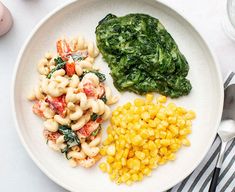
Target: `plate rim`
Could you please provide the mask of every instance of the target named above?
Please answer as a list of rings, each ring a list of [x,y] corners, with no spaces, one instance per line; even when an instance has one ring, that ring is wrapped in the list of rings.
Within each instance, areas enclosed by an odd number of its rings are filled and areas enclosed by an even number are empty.
[[[40,170],[48,177],[54,182],[58,185],[70,191],[75,192],[75,190],[69,185],[57,178],[45,168],[43,164],[34,156],[24,138],[21,132],[16,112],[15,94],[16,80],[17,75],[21,60],[27,46],[33,37],[43,24],[47,22],[51,17],[55,15],[59,12],[72,4],[81,1],[79,0],[71,0],[65,3],[64,3],[56,8],[50,12],[39,21],[32,30],[29,34],[19,52],[15,64],[12,78],[11,91],[11,107],[13,114],[13,118],[17,133],[24,148],[30,157]],[[164,7],[165,7],[180,16],[197,34],[210,54],[212,60],[215,67],[215,71],[218,78],[219,85],[220,94],[219,92],[220,97],[220,101],[218,109],[218,118],[215,123],[217,128],[214,134],[211,138],[207,147],[205,147],[204,152],[201,157],[195,163],[196,166],[187,171],[187,173],[181,175],[177,182],[169,185],[166,185],[164,191],[168,190],[176,185],[181,182],[193,172],[203,160],[210,149],[213,142],[216,136],[222,114],[224,97],[224,92],[222,76],[219,63],[217,57],[212,50],[209,44],[195,26],[193,26],[189,20],[184,16],[182,12],[162,0],[154,0],[154,3],[157,3]]]

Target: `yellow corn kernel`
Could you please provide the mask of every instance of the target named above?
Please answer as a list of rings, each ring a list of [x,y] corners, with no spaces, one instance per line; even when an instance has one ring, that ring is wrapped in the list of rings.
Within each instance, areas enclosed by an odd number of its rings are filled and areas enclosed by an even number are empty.
[[[133,162],[132,167],[132,169],[137,170],[141,169],[140,168],[140,160],[136,158],[134,158],[132,164]]]
[[[178,114],[185,114],[187,111],[182,107],[177,107],[176,111],[177,111]]]
[[[142,163],[146,165],[149,164],[149,158],[146,158],[142,160]]]
[[[171,153],[167,158],[170,160],[175,160],[176,157],[174,153]]]
[[[106,154],[106,150],[105,147],[102,147],[100,150],[100,154],[103,156],[107,155]]]
[[[150,156],[152,157],[156,157],[158,153],[158,150],[156,149],[151,151],[150,152]]]
[[[171,109],[171,110],[175,111],[177,107],[175,103],[170,102],[167,106],[167,108]]]
[[[176,124],[177,120],[177,117],[175,116],[172,116],[168,117],[168,123],[172,124]]]
[[[114,139],[113,137],[110,133],[107,138],[107,140],[110,144]]]
[[[160,131],[156,129],[154,132],[155,132],[155,135],[154,135],[156,139],[160,138]],[[156,143],[156,142],[155,141],[155,143]]]
[[[148,148],[151,152],[151,150],[155,150],[157,148],[155,143],[154,142],[150,140],[148,143]]]
[[[157,118],[161,120],[165,120],[166,119],[166,115],[164,113],[160,112],[157,114]]]
[[[145,175],[150,176],[151,174],[151,169],[150,169],[146,167],[147,168],[143,168],[145,169],[141,172]]]
[[[113,162],[115,161],[113,160],[115,160],[113,156],[108,156],[106,160],[108,164],[109,162],[109,164]]]
[[[160,154],[165,155],[167,152],[167,148],[166,147],[162,147],[161,149],[160,147]]]
[[[143,179],[143,175],[144,174],[140,173],[138,175],[138,181],[142,181]]]
[[[161,144],[160,143],[160,139],[157,139],[154,141],[158,149],[159,147],[160,149]]]
[[[160,143],[162,146],[166,146],[170,145],[170,140],[168,139],[162,139],[161,141],[160,139]]]
[[[112,131],[112,127],[110,126],[108,126],[106,132],[108,133],[106,134],[111,134]]]
[[[134,151],[129,151],[128,156],[128,158],[130,158],[134,157],[135,154]]]
[[[110,145],[109,147],[108,145],[107,151],[106,151],[108,155],[110,155],[114,156],[116,152],[115,145]]]
[[[165,138],[167,134],[165,131],[160,131],[160,137],[161,139],[165,139]]]
[[[154,130],[150,128],[149,127],[148,132],[149,137],[156,135],[155,134]]]
[[[130,102],[129,102],[127,103],[123,106],[123,107],[128,110],[129,108],[130,110],[131,104]]]
[[[178,120],[177,121],[177,126],[182,129],[183,127],[184,129],[185,124],[185,120],[184,119],[180,119]]]
[[[144,121],[148,121],[150,118],[150,114],[147,112],[145,112],[141,114],[141,116]]]
[[[105,146],[110,144],[110,142],[106,139],[105,141],[104,139],[103,145]]]
[[[125,166],[126,164],[126,158],[121,158],[121,162],[122,166]]]
[[[108,171],[107,170],[107,164],[104,162],[103,162],[99,164],[99,168],[104,172]]]
[[[173,135],[178,135],[176,134],[171,133],[173,132],[167,131],[166,139],[167,139],[171,140],[173,137]]]
[[[146,103],[145,102],[143,99],[138,98],[134,100],[134,101],[135,106],[139,107],[137,106],[142,106]]]
[[[143,137],[140,139],[144,138],[142,139],[147,139],[149,135],[148,136],[148,131],[145,129],[144,129],[140,132],[140,136]]]
[[[117,176],[115,173],[111,173],[113,174],[109,174],[111,175],[109,176],[111,180],[115,180]]]
[[[107,173],[111,174],[115,172],[114,171],[112,167],[112,164],[109,164],[109,168],[107,172]]]
[[[114,164],[113,167],[114,168],[119,170],[123,167],[122,166],[121,162],[114,162],[116,163],[112,163]]]
[[[149,157],[149,150],[147,149],[142,149],[142,152],[145,153],[146,158],[148,155]]]
[[[120,113],[116,110],[115,109],[112,113],[113,116],[118,116],[119,114]]]
[[[157,161],[157,155],[153,156],[155,157],[150,158],[149,163],[151,165],[155,165]]]
[[[182,140],[182,144],[186,146],[190,146],[191,145],[190,141],[186,138]]]
[[[148,104],[152,102],[153,100],[153,96],[154,98],[153,94],[146,94],[146,103]]]
[[[153,128],[156,128],[157,126],[156,122],[153,120],[149,120],[149,126]]]
[[[196,116],[195,112],[193,111],[188,111],[185,116],[185,117],[187,120],[191,120],[195,118]]]
[[[132,144],[136,146],[140,145],[142,141],[142,140],[141,136],[137,135],[132,139]]]
[[[172,109],[168,108],[166,110],[166,114],[169,116],[173,116],[174,115],[174,111]]]
[[[174,125],[171,125],[167,128],[174,134],[172,135],[177,135],[179,132],[178,127]]]
[[[120,178],[119,177],[116,181],[116,184],[120,185],[122,183],[122,179]]]
[[[126,182],[130,177],[130,174],[129,173],[125,173],[121,178],[122,182]]]
[[[191,133],[191,130],[189,129],[184,129],[180,130],[179,134],[180,132],[180,135],[187,135]]]
[[[161,96],[157,98],[157,101],[161,103],[165,103],[167,100],[166,96]]]
[[[143,160],[145,157],[145,153],[144,153],[140,151],[136,151],[135,154],[135,155],[138,159]]]
[[[134,181],[137,181],[139,178],[137,174],[136,173],[131,175],[131,179]]]
[[[127,186],[128,185],[131,185],[133,182],[130,180],[126,181]]]

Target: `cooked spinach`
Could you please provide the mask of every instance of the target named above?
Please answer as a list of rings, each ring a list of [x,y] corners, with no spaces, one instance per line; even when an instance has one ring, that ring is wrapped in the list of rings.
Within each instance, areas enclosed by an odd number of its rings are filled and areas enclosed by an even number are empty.
[[[84,73],[79,77],[81,81],[82,79],[85,75],[85,74],[89,73],[93,73],[98,77],[100,82],[102,82],[106,80],[106,79],[105,75],[96,70],[92,70],[88,71],[90,70],[86,70],[82,72]]]
[[[70,148],[74,146],[79,145],[81,144],[80,140],[77,135],[69,126],[63,125],[59,125],[59,130],[58,128],[59,133],[60,133],[64,135],[64,139],[66,143],[66,147],[63,149],[61,149],[61,153],[65,153],[66,158],[68,159],[67,153],[68,154]]]
[[[80,145],[80,140],[77,135],[69,126],[63,125],[59,125],[59,127],[58,131],[65,136],[64,137],[65,142],[67,142],[67,144],[71,144],[75,142],[76,144]]]
[[[85,55],[84,57],[81,53],[77,52],[79,53],[75,53],[71,55],[74,61],[81,61],[85,59]]]
[[[106,95],[105,97],[105,93],[100,99],[106,104],[107,100]]]
[[[48,78],[50,79],[53,73],[58,70],[64,68],[66,63],[67,62],[63,61],[61,57],[58,57],[54,59],[54,60],[56,64],[55,68],[53,68],[50,72],[47,77]]]
[[[189,80],[185,78],[187,76],[189,69],[188,63],[185,57],[179,50],[177,44],[158,19],[152,17],[144,14],[130,14],[122,17],[118,17],[109,13],[105,18],[101,20],[96,28],[96,33],[97,45],[105,60],[108,64],[111,70],[111,74],[113,78],[115,87],[120,91],[131,91],[139,94],[143,94],[154,91],[173,98],[189,94],[192,87]]]
[[[68,154],[70,147],[69,145],[66,145],[66,147],[62,149],[61,148],[61,153],[65,153],[66,160],[67,158],[68,160],[72,158],[68,158]]]
[[[104,82],[106,79],[105,75],[97,71],[89,71],[95,74],[99,79],[100,82]]]
[[[94,112],[91,116],[91,120],[94,121],[99,117],[99,115],[95,113]]]
[[[93,131],[91,135],[94,136],[96,136],[99,132],[101,130],[101,126],[100,126],[94,131]]]

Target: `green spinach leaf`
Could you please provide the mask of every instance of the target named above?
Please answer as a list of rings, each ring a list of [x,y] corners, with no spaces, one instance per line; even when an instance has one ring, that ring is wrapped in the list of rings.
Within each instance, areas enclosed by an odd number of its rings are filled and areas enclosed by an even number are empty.
[[[50,79],[53,73],[56,71],[60,69],[63,69],[65,66],[66,62],[64,61],[63,61],[61,57],[58,57],[54,59],[54,60],[56,64],[55,68],[53,68],[50,72],[47,77],[48,78]]]
[[[93,131],[91,135],[93,136],[97,136],[100,130],[101,130],[101,126],[100,126],[94,131]]]
[[[80,53],[78,52],[79,53],[75,53],[71,55],[74,61],[81,61],[85,59],[86,57]]]
[[[106,95],[105,97],[105,93],[100,99],[106,104],[107,100]]]
[[[91,116],[91,120],[94,121],[99,117],[99,115],[95,113],[94,112]]]
[[[159,20],[148,15],[147,14],[130,14],[122,17],[118,17],[109,13],[105,18],[101,20],[96,28],[96,35],[97,45],[105,61],[108,63],[115,86],[119,91],[131,91],[139,94],[143,94],[155,91],[164,95],[174,98],[189,94],[192,87],[189,80],[186,79],[189,69],[188,63],[186,59],[179,49],[175,41],[160,22]]]
[[[95,70],[92,70],[88,71],[90,70],[86,70],[82,72],[84,73],[79,77],[81,81],[82,79],[85,75],[85,74],[89,73],[93,73],[98,77],[100,82],[104,82],[106,79],[105,75],[101,73],[100,72]]]
[[[71,144],[75,142],[76,143],[79,145],[80,145],[80,140],[77,135],[69,126],[63,125],[59,125],[59,129],[58,131],[65,136],[64,137],[65,142],[68,142],[66,143]]]

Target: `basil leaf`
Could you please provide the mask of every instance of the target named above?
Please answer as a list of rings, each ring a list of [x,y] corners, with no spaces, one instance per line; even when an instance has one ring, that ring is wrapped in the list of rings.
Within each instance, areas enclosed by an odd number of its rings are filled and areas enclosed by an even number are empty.
[[[61,149],[61,153],[65,153],[65,156],[67,160],[71,159],[72,158],[68,158],[68,153],[70,148],[68,144],[64,149]]]
[[[78,53],[74,53],[76,54],[72,54],[72,59],[75,61],[81,61],[85,59],[85,58],[82,54]]]
[[[67,62],[63,61],[61,57],[58,57],[54,59],[54,60],[56,64],[55,68],[53,68],[47,76],[48,79],[50,79],[53,73],[58,70],[64,68],[66,63]]]
[[[89,71],[87,70],[82,72],[84,73],[79,77],[81,81],[83,77],[88,73],[93,73],[98,77],[100,82],[104,82],[106,79],[105,74],[103,74],[98,71],[95,70],[91,71],[93,70]]]
[[[100,99],[106,104],[107,100],[106,95],[105,97],[105,93]]]
[[[93,73],[98,77],[100,82],[102,82],[106,80],[106,79],[105,75],[97,71],[90,71]]]
[[[91,120],[94,121],[99,117],[99,115],[95,113],[94,112],[91,116]]]
[[[94,131],[93,131],[91,135],[94,136],[96,136],[99,132],[101,130],[101,126],[100,126]]]
[[[69,126],[63,125],[59,125],[59,127],[58,131],[65,136],[64,137],[65,142],[70,143],[68,144],[73,144],[71,143],[75,142],[79,145],[81,144],[80,141],[80,140],[77,135]]]

